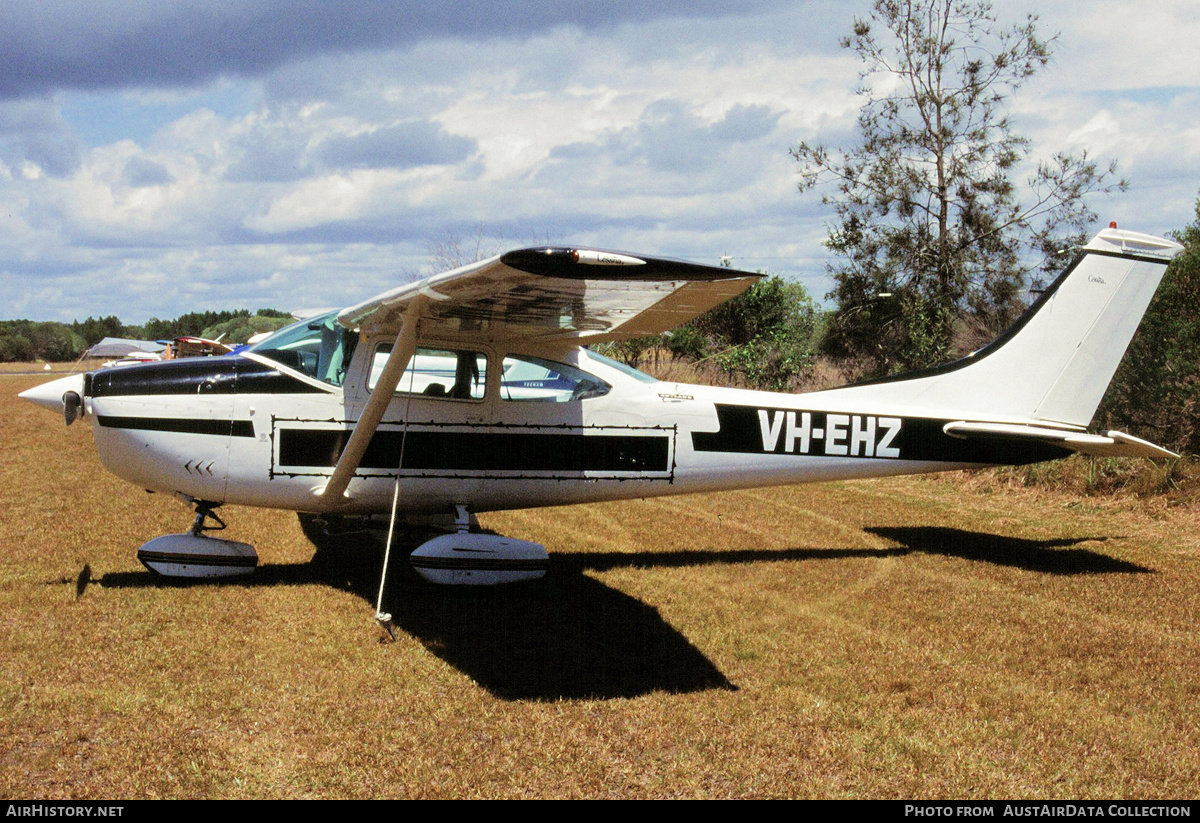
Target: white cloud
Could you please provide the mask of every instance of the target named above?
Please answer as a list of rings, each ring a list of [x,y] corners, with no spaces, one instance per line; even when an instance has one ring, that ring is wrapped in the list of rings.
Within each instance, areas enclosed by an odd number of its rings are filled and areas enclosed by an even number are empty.
[[[1042,6],[1041,10],[1045,32],[1061,31],[1063,35],[1056,46],[1054,63],[1043,81],[1057,87],[1081,91],[1200,85],[1200,63],[1194,59],[1195,44],[1200,36],[1200,23],[1194,3],[1187,0],[1156,0],[1152,3],[1074,3]]]
[[[59,318],[117,313],[131,321],[204,308],[349,304],[395,284],[424,264],[428,240],[481,227],[520,243],[535,236],[711,261],[730,253],[736,264],[801,275],[817,296],[823,294],[824,224],[832,215],[815,194],[800,197],[788,148],[800,140],[844,144],[854,139],[857,63],[835,44],[856,10],[833,2],[766,2],[712,17],[716,5],[551,4],[549,17],[532,22],[537,3],[526,4],[505,28],[489,28],[489,6],[468,3],[443,12],[421,11],[411,33],[397,34],[395,4],[371,3],[318,29],[317,5],[257,0],[230,12],[224,4],[196,2],[149,8],[106,4],[165,34],[196,33],[201,40],[222,27],[253,26],[189,69],[164,46],[146,43],[136,65],[102,46],[121,40],[123,27],[110,19],[89,42],[82,32],[90,12],[64,17],[61,46],[48,43],[44,69],[0,106],[0,285],[16,296],[4,311]],[[1054,63],[1013,101],[1019,127],[1043,153],[1063,148],[1118,159],[1135,184],[1129,194],[1096,205],[1129,225],[1162,232],[1190,222],[1200,169],[1200,127],[1195,123],[1200,71],[1188,58],[1198,25],[1186,4],[1171,1],[1140,12],[1074,4],[1046,9],[1044,29],[1065,31]],[[281,40],[257,58],[238,53],[232,46],[266,42]],[[20,3],[6,42],[26,29]],[[362,30],[372,20],[390,35]],[[3,58],[11,64],[28,42]]]
[[[333,222],[349,221],[364,215],[371,203],[375,201],[379,189],[394,190],[406,175],[390,171],[369,170],[352,172],[348,174],[333,174],[302,182],[289,192],[273,201],[262,215],[251,215],[244,222],[249,229],[270,234],[311,227]]]

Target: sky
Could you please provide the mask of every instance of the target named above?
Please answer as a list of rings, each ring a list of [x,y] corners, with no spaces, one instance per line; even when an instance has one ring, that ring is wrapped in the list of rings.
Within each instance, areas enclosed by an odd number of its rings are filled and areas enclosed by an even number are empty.
[[[437,250],[449,243],[492,251],[549,243],[601,247],[714,264],[727,255],[736,269],[763,270],[800,280],[818,300],[830,289],[823,243],[834,215],[817,191],[801,194],[791,148],[801,141],[848,147],[856,140],[858,61],[837,43],[870,8],[866,0],[636,0],[458,0],[448,3],[285,0],[6,0],[0,7],[0,295],[0,317],[65,321],[117,314],[126,324],[202,310],[347,306],[432,271]],[[1042,35],[1058,34],[1051,63],[1008,101],[1015,129],[1033,142],[1032,162],[1061,150],[1117,162],[1130,190],[1089,200],[1099,228],[1110,223],[1158,235],[1193,223],[1200,184],[1200,18],[1189,1],[1024,3],[1004,0],[994,5],[1000,22],[1013,25],[1035,10]]]

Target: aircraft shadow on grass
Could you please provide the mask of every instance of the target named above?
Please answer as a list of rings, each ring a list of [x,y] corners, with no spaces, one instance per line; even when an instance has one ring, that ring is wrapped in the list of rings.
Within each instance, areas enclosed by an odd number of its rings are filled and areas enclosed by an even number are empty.
[[[657,610],[583,573],[584,565],[552,561],[547,579],[498,587],[443,587],[425,582],[394,554],[383,603],[397,627],[496,696],[504,699],[537,700],[632,697],[656,691],[683,693],[736,688],[705,655],[663,619]],[[382,550],[360,546],[348,551],[318,550],[308,564],[264,564],[246,579],[170,581],[147,572],[107,573],[98,580],[104,587],[261,585],[265,586],[322,584],[354,593],[373,606],[377,598]],[[645,565],[653,555],[639,553],[637,565]]]
[[[1151,569],[1083,548],[1065,548],[1092,541],[1100,542],[1109,539],[1105,537],[1088,537],[1035,540],[943,527],[919,526],[915,527],[868,527],[865,531],[902,545],[901,550],[941,555],[1019,568],[1026,571],[1060,575],[1108,573],[1153,573]]]
[[[499,587],[439,587],[421,580],[405,562],[393,560],[384,607],[398,627],[493,694],[504,699],[540,700],[632,697],[656,691],[686,693],[715,689],[736,690],[720,670],[652,607],[610,587],[585,573],[620,568],[649,568],[901,556],[916,552],[953,556],[1051,574],[1145,573],[1151,570],[1081,548],[1064,548],[1092,538],[1035,541],[941,527],[874,527],[866,531],[902,545],[884,549],[711,550],[553,555],[546,580]],[[341,550],[318,550],[308,564],[264,564],[247,580],[204,581],[163,579],[148,572],[107,573],[98,580],[105,587],[224,585],[327,585],[354,593],[373,605],[377,595],[382,550],[368,543]]]

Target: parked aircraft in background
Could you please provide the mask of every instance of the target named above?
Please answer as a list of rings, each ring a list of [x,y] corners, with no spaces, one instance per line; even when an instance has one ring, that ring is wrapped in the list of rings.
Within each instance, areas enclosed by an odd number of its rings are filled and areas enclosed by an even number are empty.
[[[170,340],[150,341],[106,337],[85,352],[84,358],[114,358],[104,366],[127,365],[188,357],[218,356],[230,353],[234,348],[221,342],[219,337],[215,340],[192,336],[182,336]]]
[[[113,358],[115,363],[124,360],[137,360],[142,361],[161,360],[166,344],[161,342],[110,337],[105,337],[100,341],[89,348],[84,354],[84,358]]]

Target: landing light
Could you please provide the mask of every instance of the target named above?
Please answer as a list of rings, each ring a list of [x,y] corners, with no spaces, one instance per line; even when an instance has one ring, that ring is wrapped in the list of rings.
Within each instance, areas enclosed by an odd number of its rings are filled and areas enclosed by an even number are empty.
[[[635,257],[609,252],[604,252],[589,250],[572,250],[570,254],[573,262],[588,265],[619,266],[645,265],[645,261]]]

